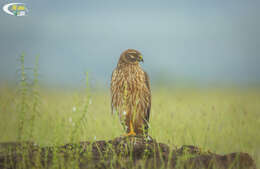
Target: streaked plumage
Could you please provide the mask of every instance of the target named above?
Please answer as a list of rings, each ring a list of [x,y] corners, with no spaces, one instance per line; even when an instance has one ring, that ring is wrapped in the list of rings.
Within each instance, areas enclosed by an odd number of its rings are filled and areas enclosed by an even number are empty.
[[[131,127],[130,123],[132,123],[133,129],[136,134],[148,134],[148,125],[150,113],[151,105],[151,97],[149,77],[145,71],[143,71],[139,63],[141,61],[143,61],[141,54],[139,51],[132,49],[128,49],[122,53],[119,59],[117,66],[112,74],[111,83],[111,103],[112,111],[118,113],[120,117],[121,122],[124,126],[127,132],[130,133]]]

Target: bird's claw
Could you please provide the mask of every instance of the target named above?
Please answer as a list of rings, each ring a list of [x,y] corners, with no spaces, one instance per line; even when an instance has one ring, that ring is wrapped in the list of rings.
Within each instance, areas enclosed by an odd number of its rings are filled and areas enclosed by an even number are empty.
[[[136,136],[136,133],[134,131],[130,131],[129,133],[123,135],[126,136]]]

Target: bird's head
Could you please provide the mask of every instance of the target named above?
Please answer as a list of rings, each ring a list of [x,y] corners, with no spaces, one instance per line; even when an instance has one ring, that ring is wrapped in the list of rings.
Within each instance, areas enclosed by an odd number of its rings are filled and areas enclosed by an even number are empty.
[[[119,61],[119,63],[132,64],[138,64],[139,62],[143,62],[143,58],[141,53],[138,51],[134,49],[128,49],[124,51],[121,55]]]

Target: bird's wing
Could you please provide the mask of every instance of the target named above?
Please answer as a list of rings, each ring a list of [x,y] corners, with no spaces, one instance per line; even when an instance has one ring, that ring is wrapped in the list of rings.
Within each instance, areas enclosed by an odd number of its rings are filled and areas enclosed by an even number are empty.
[[[145,80],[146,86],[149,90],[150,92],[150,80],[148,75],[144,70]]]
[[[111,98],[111,114],[114,114],[113,99],[113,91],[114,93],[113,89],[114,85],[113,84],[114,78],[116,75],[116,69],[114,69],[111,76],[110,88]]]
[[[145,77],[145,82],[146,86],[149,90],[148,99],[148,104],[145,115],[145,119],[148,123],[149,121],[150,114],[151,104],[151,93],[150,84],[150,80],[148,75],[145,71],[144,73]]]

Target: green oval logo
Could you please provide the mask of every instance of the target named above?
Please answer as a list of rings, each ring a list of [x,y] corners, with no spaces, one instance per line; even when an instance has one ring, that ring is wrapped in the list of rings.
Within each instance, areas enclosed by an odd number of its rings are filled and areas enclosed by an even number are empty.
[[[26,16],[28,14],[28,10],[24,3],[8,3],[10,4],[5,4],[3,7],[3,11],[6,13],[10,15],[17,16]]]

